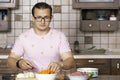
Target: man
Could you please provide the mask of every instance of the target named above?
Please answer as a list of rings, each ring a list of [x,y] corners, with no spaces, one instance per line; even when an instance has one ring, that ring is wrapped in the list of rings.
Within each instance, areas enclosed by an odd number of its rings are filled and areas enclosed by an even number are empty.
[[[48,69],[56,72],[60,70],[60,69],[64,69],[67,70],[73,68],[75,64],[73,56],[70,49],[68,41],[64,34],[61,32],[49,27],[50,21],[51,23],[52,15],[52,10],[51,6],[43,2],[35,4],[33,8],[32,9],[32,19],[34,23],[34,27],[24,33],[19,36],[14,45],[8,58],[8,66],[9,66],[14,69],[17,68],[19,68],[23,70],[24,71],[31,71],[36,72]]]

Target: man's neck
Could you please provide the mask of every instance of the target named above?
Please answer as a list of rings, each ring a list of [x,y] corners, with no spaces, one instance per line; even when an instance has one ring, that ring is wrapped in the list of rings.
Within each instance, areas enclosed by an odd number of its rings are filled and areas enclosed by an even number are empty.
[[[40,30],[33,28],[35,33],[40,36],[43,36],[47,34],[50,30],[50,28],[49,28],[45,30]]]

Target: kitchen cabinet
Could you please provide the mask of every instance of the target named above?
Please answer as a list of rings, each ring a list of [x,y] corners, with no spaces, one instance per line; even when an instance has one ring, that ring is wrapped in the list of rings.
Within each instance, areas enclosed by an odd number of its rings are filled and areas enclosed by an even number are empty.
[[[14,70],[8,67],[7,64],[7,59],[0,59],[0,74],[13,74],[18,72],[18,70]]]
[[[8,9],[0,9],[0,32],[7,31],[5,32],[10,31],[10,10]]]
[[[91,21],[87,20],[81,20],[81,24],[80,29],[82,31],[116,31],[118,28],[118,21],[104,21],[90,20]]]
[[[77,8],[86,9],[112,9],[110,8],[114,9],[118,9],[119,7],[119,0],[72,0],[72,4],[73,8]]]
[[[111,60],[111,69],[112,75],[120,75],[120,59],[115,59]]]
[[[109,75],[110,73],[110,60],[102,59],[75,59],[77,69],[78,68],[87,67],[98,68],[99,69],[99,73],[97,74],[102,74]]]
[[[81,12],[80,26],[80,30],[83,31],[114,31],[118,30],[119,23],[118,20],[119,20],[118,15],[119,17],[118,12],[119,14],[118,9],[101,9],[103,10],[97,9],[82,9]]]
[[[98,68],[99,69],[99,73],[97,74],[102,75],[120,75],[120,59],[75,59],[77,69],[78,68],[87,67]]]
[[[14,70],[8,67],[7,64],[7,59],[0,59],[0,75],[2,76],[2,80],[15,80],[15,76],[18,72],[18,70]]]

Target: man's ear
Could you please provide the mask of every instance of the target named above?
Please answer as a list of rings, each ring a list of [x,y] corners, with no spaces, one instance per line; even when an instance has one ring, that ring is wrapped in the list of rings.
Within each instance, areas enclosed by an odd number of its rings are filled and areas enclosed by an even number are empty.
[[[35,19],[32,15],[32,20],[34,23]]]

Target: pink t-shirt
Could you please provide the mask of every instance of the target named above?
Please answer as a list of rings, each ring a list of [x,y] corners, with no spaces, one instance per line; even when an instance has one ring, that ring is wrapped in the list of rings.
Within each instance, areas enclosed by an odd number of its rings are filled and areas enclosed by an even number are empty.
[[[13,52],[21,57],[22,57],[26,60],[29,60],[35,68],[31,71],[35,72],[40,71],[44,69],[48,69],[47,68],[50,62],[57,62],[61,60],[60,55],[60,54],[64,54],[66,52],[71,51],[69,44],[67,39],[63,33],[52,28],[50,30],[45,36],[38,36],[34,31],[32,27],[31,29],[20,35],[16,41],[14,46],[12,50],[12,52]]]

